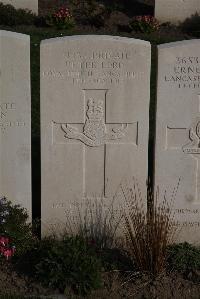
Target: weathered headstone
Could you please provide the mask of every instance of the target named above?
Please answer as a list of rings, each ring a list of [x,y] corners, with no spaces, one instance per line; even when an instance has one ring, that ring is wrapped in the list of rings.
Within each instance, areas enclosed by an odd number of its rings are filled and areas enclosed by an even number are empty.
[[[176,24],[180,22],[183,22],[185,19],[190,17],[196,13],[200,13],[200,1],[198,0],[155,0],[155,16],[159,21],[163,23],[166,22],[170,22]]]
[[[0,197],[5,196],[7,199],[16,204],[20,204],[26,209],[31,219],[31,108],[30,85],[30,40],[29,36],[22,34],[4,31],[0,31]]]
[[[199,52],[200,44],[200,40],[192,40],[162,45],[158,47],[158,78],[157,111],[156,147],[155,160],[155,185],[159,185],[161,190],[166,190],[169,196],[171,191],[177,184],[180,178],[180,185],[175,199],[174,206],[175,217],[179,224],[182,228],[180,238],[182,240],[194,242],[200,242],[200,56]]]
[[[147,179],[147,172],[149,88],[150,74],[150,46],[148,42],[126,38],[103,36],[78,36],[74,37],[57,38],[43,41],[41,47],[41,130],[42,186],[42,211],[43,235],[47,232],[48,224],[54,224],[58,221],[65,224],[66,218],[65,212],[77,199],[80,204],[85,197],[103,196],[111,199],[122,179],[135,176],[142,184]]]
[[[13,6],[17,9],[26,9],[30,10],[36,14],[38,14],[38,0],[0,0],[3,4],[9,4]]]

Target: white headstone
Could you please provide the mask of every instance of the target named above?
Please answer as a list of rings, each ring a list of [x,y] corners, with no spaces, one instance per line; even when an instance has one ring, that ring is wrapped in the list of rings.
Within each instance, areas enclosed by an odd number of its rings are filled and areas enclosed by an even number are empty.
[[[168,196],[174,187],[178,184],[180,178],[180,183],[174,204],[174,210],[176,219],[183,228],[181,231],[180,239],[185,241],[200,242],[200,55],[199,51],[200,45],[200,40],[192,40],[162,45],[158,47],[158,78],[157,111],[156,147],[155,160],[155,185],[159,185],[162,190],[168,191]]]
[[[0,0],[3,4],[9,4],[13,6],[17,9],[27,9],[32,11],[33,13],[38,14],[38,0]]]
[[[122,179],[136,177],[140,182],[144,183],[147,177],[148,135],[148,124],[150,68],[150,46],[148,42],[120,37],[100,36],[77,36],[73,37],[58,38],[43,41],[41,47],[41,137],[42,181],[42,229],[45,234],[49,224],[54,224],[58,221],[65,223],[66,219],[65,212],[77,199],[80,203],[86,197],[103,196],[108,199],[113,196]]]
[[[159,21],[163,23],[168,22],[174,23],[176,24],[180,22],[183,22],[185,19],[190,17],[196,13],[200,13],[200,1],[198,0],[155,0],[155,16]]]
[[[0,197],[5,196],[7,199],[16,204],[20,204],[26,209],[31,219],[31,107],[30,84],[30,40],[29,36],[22,34],[4,31],[0,31]]]

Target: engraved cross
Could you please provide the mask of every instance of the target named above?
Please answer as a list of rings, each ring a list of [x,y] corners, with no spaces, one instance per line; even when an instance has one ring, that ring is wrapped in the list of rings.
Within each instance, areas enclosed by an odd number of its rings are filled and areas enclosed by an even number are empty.
[[[84,123],[53,123],[57,126],[59,126],[66,143],[78,144],[82,143],[83,147],[83,196],[95,196],[96,194],[100,194],[106,197],[106,187],[107,177],[106,173],[107,155],[107,145],[119,145],[132,144],[137,146],[138,142],[138,122],[128,123],[121,123],[117,122],[115,123],[107,122],[106,115],[106,98],[108,91],[107,89],[83,89],[84,99]]]
[[[198,103],[198,115],[188,130],[188,128],[173,128],[168,126],[167,128],[166,141],[166,148],[177,149],[175,148],[180,148],[180,142],[185,137],[187,131],[188,132],[187,136],[187,140],[183,146],[182,142],[181,147],[183,152],[192,156],[196,161],[195,182],[196,180],[195,187],[195,201],[196,203],[200,203],[200,95],[198,95],[199,102]]]

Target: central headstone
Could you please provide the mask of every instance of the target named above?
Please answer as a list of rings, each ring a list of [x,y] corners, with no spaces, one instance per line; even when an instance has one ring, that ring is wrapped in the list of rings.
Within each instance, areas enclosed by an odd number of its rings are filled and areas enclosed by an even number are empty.
[[[199,52],[200,44],[199,40],[187,41],[172,43],[159,46],[158,51],[158,80],[157,113],[156,149],[155,160],[155,184],[159,186],[163,191],[163,195],[166,189],[169,198],[173,188],[177,186],[180,179],[180,183],[174,201],[173,212],[181,230],[178,240],[192,242],[200,242],[200,57]]]
[[[27,9],[32,11],[33,13],[38,14],[38,0],[0,0],[3,4],[9,4],[13,6],[17,9]]]
[[[43,234],[47,232],[48,224],[55,224],[59,221],[64,224],[66,220],[65,212],[77,200],[81,203],[85,197],[93,198],[102,196],[108,201],[114,194],[122,179],[135,177],[144,184],[147,174],[149,89],[150,73],[150,43],[132,39],[116,37],[100,36],[78,36],[46,40],[42,42],[41,51],[41,124],[42,128],[41,135],[42,157],[42,212]]]
[[[196,13],[200,14],[200,1],[198,0],[155,0],[155,16],[161,23],[169,22],[177,24],[184,21],[185,19],[190,17]]]

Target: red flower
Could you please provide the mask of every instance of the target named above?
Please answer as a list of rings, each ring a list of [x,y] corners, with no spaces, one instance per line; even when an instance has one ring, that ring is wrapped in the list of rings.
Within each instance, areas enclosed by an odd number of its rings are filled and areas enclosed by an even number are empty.
[[[4,256],[7,260],[13,256],[15,252],[15,246],[11,247],[9,246],[10,240],[8,237],[0,236],[0,254]]]

